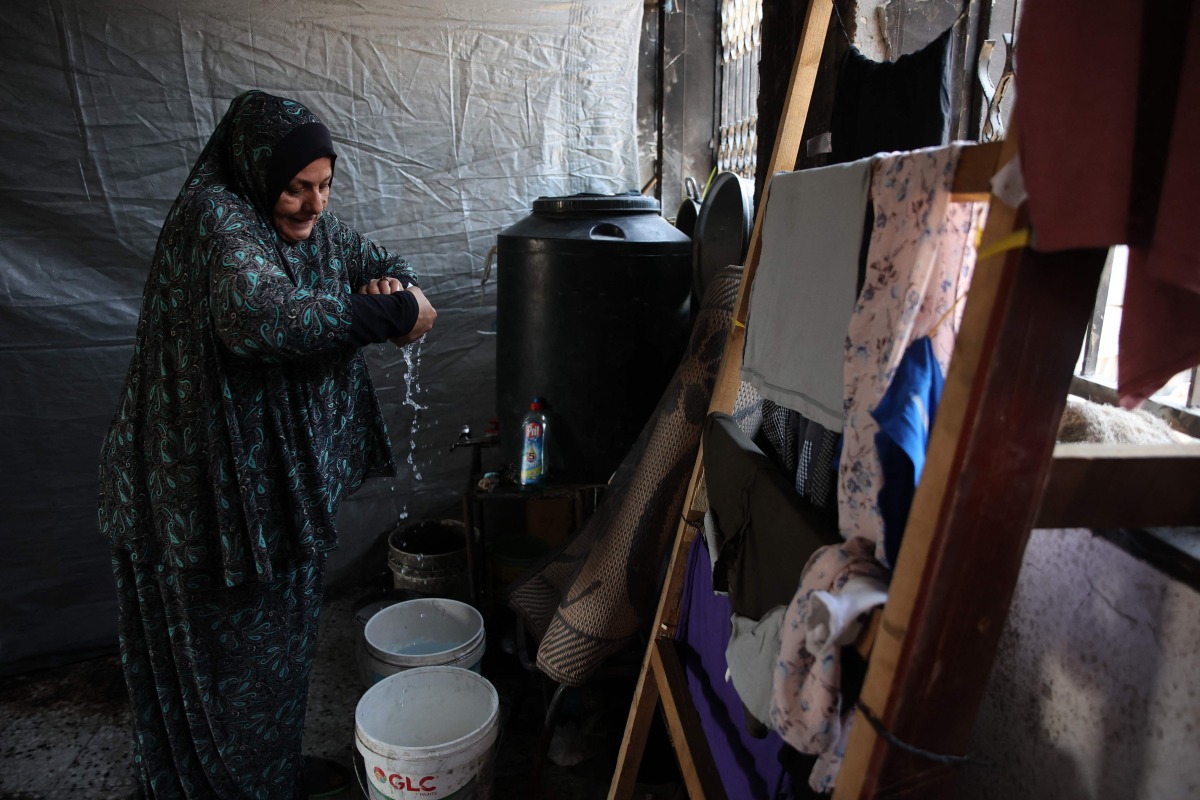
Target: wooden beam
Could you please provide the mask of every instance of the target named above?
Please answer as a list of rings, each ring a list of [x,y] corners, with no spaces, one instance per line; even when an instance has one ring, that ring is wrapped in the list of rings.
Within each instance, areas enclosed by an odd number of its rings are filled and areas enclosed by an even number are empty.
[[[646,652],[635,690],[628,719],[613,778],[609,788],[608,800],[631,798],[653,718],[660,697],[658,684],[651,670],[653,640]]]
[[[951,202],[987,202],[990,197],[990,182],[995,173],[1002,146],[1002,142],[993,142],[965,147],[961,152],[952,187]]]
[[[1200,445],[1150,445],[1060,444],[1055,447],[1054,456],[1034,526],[1040,528],[1184,527],[1200,525]]]
[[[724,411],[731,414],[735,404],[741,381],[742,356],[746,333],[745,326],[735,322],[731,327],[727,335],[709,406],[709,411]],[[691,508],[691,498],[694,497],[695,483],[702,472],[702,467],[695,473],[693,483],[689,490],[689,504],[684,508]],[[744,288],[746,279],[743,273],[741,284]],[[703,463],[698,455],[698,464]]]
[[[712,755],[688,687],[685,674],[673,639],[659,638],[652,643],[651,649],[665,718],[678,763],[690,800],[726,800],[724,786]]]
[[[609,800],[624,800],[631,797],[655,709],[660,699],[660,691],[656,676],[655,642],[662,638],[673,639],[678,620],[678,611],[686,570],[689,549],[697,534],[696,530],[685,521],[681,521],[677,530],[675,542],[651,632],[651,639],[644,657],[608,796]],[[697,484],[694,478],[689,490],[688,503]],[[703,462],[698,457],[696,469]]]
[[[629,716],[609,794],[609,800],[625,800],[631,797],[654,710],[661,701],[677,756],[692,798],[724,798],[724,790],[702,732],[673,644],[688,552],[696,534],[693,525],[699,522],[703,511],[697,507],[698,489],[703,478],[702,450],[694,464],[685,499],[684,518],[678,525],[671,558]],[[801,37],[767,174],[794,169],[833,8],[832,0],[809,0]],[[750,288],[761,251],[761,232],[764,203],[759,203],[731,321],[708,410],[732,412],[739,388]]]

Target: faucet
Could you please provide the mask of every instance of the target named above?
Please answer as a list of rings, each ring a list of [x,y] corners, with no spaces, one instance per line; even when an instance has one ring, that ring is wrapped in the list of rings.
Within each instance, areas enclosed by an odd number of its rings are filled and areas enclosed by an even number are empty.
[[[458,447],[463,446],[467,446],[472,444],[471,435],[471,428],[469,424],[463,424],[460,429],[458,438],[450,448],[449,452],[451,452]]]
[[[481,448],[485,446],[493,446],[499,443],[499,431],[493,423],[485,434],[478,438],[473,438],[470,424],[465,424],[460,427],[458,438],[449,448],[448,452],[452,452],[459,447],[471,446],[472,450],[471,469],[472,475],[482,472]]]

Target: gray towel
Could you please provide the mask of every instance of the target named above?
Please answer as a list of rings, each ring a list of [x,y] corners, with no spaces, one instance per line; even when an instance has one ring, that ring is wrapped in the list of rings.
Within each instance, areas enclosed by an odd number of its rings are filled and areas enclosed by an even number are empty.
[[[843,425],[843,362],[847,328],[857,294],[857,273],[871,172],[871,158],[852,163],[775,175],[770,184],[762,228],[762,252],[751,290],[742,376],[766,398],[837,433]]]

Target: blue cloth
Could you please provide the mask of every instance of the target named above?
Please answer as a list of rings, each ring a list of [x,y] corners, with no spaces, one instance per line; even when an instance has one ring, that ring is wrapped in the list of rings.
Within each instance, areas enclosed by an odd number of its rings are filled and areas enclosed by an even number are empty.
[[[871,412],[879,427],[874,439],[882,467],[883,480],[878,500],[884,524],[884,544],[888,567],[895,564],[915,490],[923,469],[930,433],[943,387],[944,379],[928,336],[910,343],[889,386],[877,407]]]

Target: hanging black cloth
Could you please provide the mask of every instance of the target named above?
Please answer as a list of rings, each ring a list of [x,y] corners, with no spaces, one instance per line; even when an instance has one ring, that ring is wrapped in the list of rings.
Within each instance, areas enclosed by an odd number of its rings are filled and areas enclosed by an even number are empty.
[[[951,116],[951,35],[954,29],[953,25],[924,48],[889,62],[877,62],[865,57],[854,45],[848,48],[839,70],[831,119],[832,163],[844,163],[880,153],[941,145],[949,141]]]

